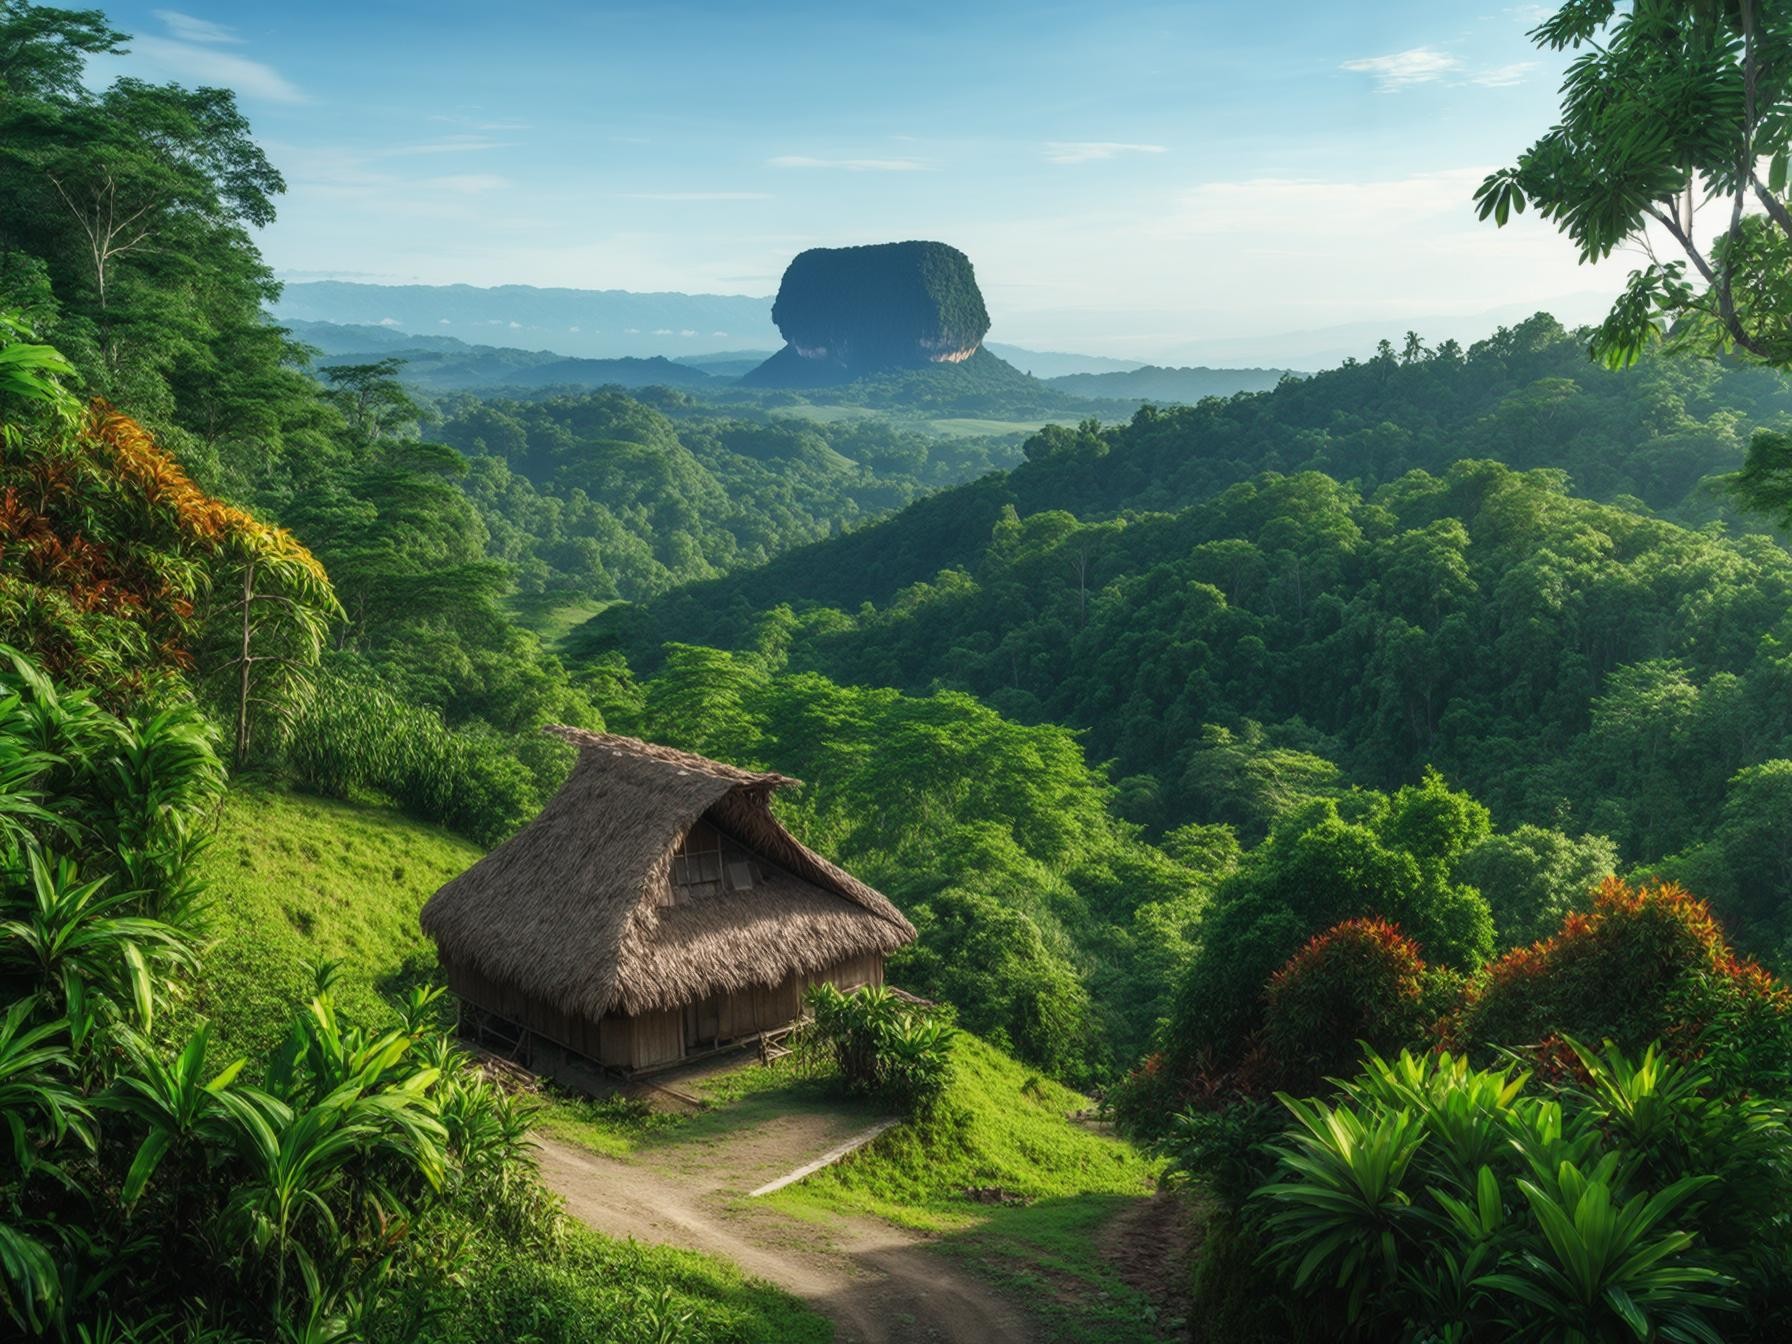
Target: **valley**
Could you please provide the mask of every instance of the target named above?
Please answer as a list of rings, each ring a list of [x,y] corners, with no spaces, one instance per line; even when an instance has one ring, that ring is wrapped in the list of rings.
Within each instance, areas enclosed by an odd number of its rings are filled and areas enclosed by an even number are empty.
[[[0,1110],[0,1337],[53,1344],[814,1344],[1332,1340],[1765,1343],[1792,1329],[1792,304],[1792,23],[1773,6],[1581,5],[1477,19],[1475,50],[1404,4],[1382,16],[1423,45],[1367,56],[1346,10],[1245,46],[1226,15],[1028,13],[1008,63],[987,60],[989,14],[703,17],[667,79],[664,16],[607,7],[442,15],[407,47],[375,6],[352,42],[340,13],[78,11],[0,0]],[[1172,95],[1191,126],[1233,123],[1248,86],[1262,141],[1126,127]],[[410,83],[427,65],[494,103],[439,102]],[[1621,254],[1591,321],[1576,269]],[[310,51],[303,89],[273,68]]]

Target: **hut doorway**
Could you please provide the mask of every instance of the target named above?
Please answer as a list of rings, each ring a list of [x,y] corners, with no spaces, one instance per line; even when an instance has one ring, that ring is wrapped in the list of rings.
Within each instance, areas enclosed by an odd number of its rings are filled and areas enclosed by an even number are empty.
[[[721,1034],[721,996],[713,995],[703,999],[687,1004],[685,1009],[686,1049],[692,1049],[713,1045],[718,1042]]]

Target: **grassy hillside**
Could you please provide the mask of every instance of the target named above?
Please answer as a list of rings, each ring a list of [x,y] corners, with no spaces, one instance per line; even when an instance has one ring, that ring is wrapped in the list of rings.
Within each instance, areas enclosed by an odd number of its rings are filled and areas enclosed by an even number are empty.
[[[933,1120],[899,1126],[847,1160],[795,1186],[781,1197],[794,1206],[850,1207],[922,1229],[945,1231],[973,1225],[987,1217],[985,1207],[966,1200],[965,1191],[995,1189],[1026,1203],[1141,1194],[1150,1186],[1155,1169],[1130,1145],[1068,1117],[1091,1108],[1089,1098],[1040,1075],[970,1033],[959,1031],[953,1041],[951,1082]]]
[[[231,792],[224,805],[213,844],[199,866],[208,886],[208,926],[216,941],[207,957],[196,1007],[212,1020],[223,1049],[254,1053],[277,1043],[292,1005],[302,1000],[319,961],[341,961],[347,973],[338,994],[344,1013],[363,1021],[381,1020],[389,1012],[384,999],[428,975],[435,958],[417,923],[418,911],[431,893],[480,857],[480,849],[440,829],[413,822],[389,810],[359,806],[251,785]]]
[[[854,1210],[940,1235],[935,1245],[1023,1298],[1060,1336],[1092,1344],[1138,1340],[1154,1310],[1102,1254],[1103,1231],[1155,1184],[1157,1165],[1128,1144],[1070,1117],[1090,1107],[1089,1099],[1038,1074],[967,1032],[954,1041],[952,1082],[932,1121],[898,1126],[846,1160],[768,1198],[799,1217],[824,1221],[835,1211]]]
[[[479,848],[386,809],[329,801],[268,787],[249,786],[232,791],[222,808],[215,839],[200,868],[209,885],[209,926],[214,939],[194,1007],[213,1021],[218,1057],[267,1049],[279,1041],[320,960],[340,960],[346,971],[336,993],[345,1017],[381,1021],[392,1012],[384,998],[431,974],[435,955],[416,924],[421,905],[438,886],[481,856]],[[728,1263],[696,1254],[609,1240],[569,1223],[563,1250],[549,1261],[520,1261],[497,1248],[469,1283],[454,1318],[433,1322],[420,1340],[457,1344],[526,1339],[542,1344],[583,1344],[584,1340],[653,1341],[647,1303],[669,1290],[671,1311],[692,1314],[687,1340],[734,1344],[820,1344],[832,1338],[832,1326],[783,1292],[749,1280]]]

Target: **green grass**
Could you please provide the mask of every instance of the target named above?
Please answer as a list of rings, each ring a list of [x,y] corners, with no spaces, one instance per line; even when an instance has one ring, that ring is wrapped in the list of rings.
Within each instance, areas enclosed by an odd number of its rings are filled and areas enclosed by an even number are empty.
[[[470,1276],[452,1320],[438,1322],[413,1344],[490,1344],[494,1341],[528,1341],[532,1344],[650,1343],[656,1339],[647,1322],[643,1298],[669,1287],[675,1310],[691,1314],[689,1333],[677,1338],[725,1344],[826,1344],[834,1338],[833,1325],[780,1290],[748,1278],[726,1261],[686,1251],[606,1238],[574,1224],[562,1253],[546,1260],[493,1247]]]
[[[1011,434],[1031,434],[1051,423],[1065,424],[1069,417],[1061,415],[1054,417],[1018,420],[955,417],[931,419],[925,422],[927,427],[937,434],[947,437],[981,437]]]
[[[932,1119],[897,1127],[854,1156],[777,1196],[795,1206],[820,1202],[829,1207],[849,1207],[924,1230],[949,1231],[982,1221],[991,1207],[967,1202],[965,1189],[995,1187],[1032,1202],[1090,1195],[1135,1196],[1150,1189],[1157,1169],[1131,1145],[1066,1118],[1090,1106],[1088,1098],[1038,1074],[969,1033],[960,1031],[953,1037],[951,1082]]]
[[[852,420],[891,418],[887,414],[871,408],[852,405],[821,405],[809,403],[779,405],[771,411],[771,415],[804,420],[816,423],[834,423]]]
[[[1159,1168],[1127,1143],[1067,1119],[1090,1104],[1086,1097],[1038,1075],[975,1036],[961,1032],[954,1041],[952,1083],[932,1120],[897,1127],[842,1162],[768,1198],[769,1202],[797,1216],[819,1221],[846,1209],[939,1234],[937,1245],[1023,1300],[1062,1339],[1102,1344],[1130,1344],[1144,1338],[1154,1310],[1143,1296],[1123,1282],[1098,1253],[1097,1233],[1115,1214],[1150,1190]],[[966,1189],[1003,1190],[1022,1202],[986,1205],[966,1198]]]
[[[557,595],[518,596],[511,598],[508,605],[520,623],[540,637],[543,643],[551,649],[558,649],[565,637],[582,623],[600,614],[614,603],[608,600],[581,596]]]
[[[410,821],[393,811],[328,800],[250,784],[232,790],[223,807],[214,841],[199,865],[208,886],[206,924],[214,943],[207,953],[195,1008],[212,1020],[216,1049],[238,1053],[260,1053],[280,1041],[293,1009],[308,997],[315,965],[326,960],[341,962],[345,973],[337,992],[341,1012],[351,1020],[372,1023],[390,1019],[389,997],[432,975],[435,953],[417,925],[420,907],[437,888],[481,857],[481,849],[440,829]]]
[[[1073,418],[1065,415],[1014,420],[970,417],[930,417],[905,414],[894,410],[851,405],[804,404],[776,407],[772,415],[818,423],[829,423],[873,419],[880,419],[947,438],[980,437],[1013,434],[1031,434],[1050,423],[1063,423]]]

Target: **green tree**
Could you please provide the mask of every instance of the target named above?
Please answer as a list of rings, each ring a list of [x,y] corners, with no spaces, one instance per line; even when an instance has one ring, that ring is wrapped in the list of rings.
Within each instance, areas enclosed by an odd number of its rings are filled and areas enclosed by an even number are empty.
[[[20,99],[76,99],[82,96],[81,76],[88,56],[121,51],[127,36],[111,27],[100,9],[75,10],[36,5],[24,0],[0,0],[0,88],[10,97]]]
[[[1532,31],[1539,47],[1580,52],[1568,69],[1558,123],[1508,167],[1491,174],[1476,192],[1481,216],[1502,225],[1530,205],[1570,237],[1584,262],[1600,261],[1625,244],[1649,250],[1649,227],[1664,232],[1685,258],[1653,263],[1632,273],[1624,292],[1594,337],[1593,352],[1614,367],[1632,365],[1646,345],[1672,326],[1681,338],[1709,349],[1742,351],[1781,366],[1792,360],[1792,212],[1786,203],[1792,126],[1784,111],[1792,90],[1792,19],[1781,6],[1757,0],[1711,3],[1694,0],[1570,0]],[[1708,243],[1700,241],[1694,221],[1700,207],[1721,215]]]
[[[1527,824],[1505,834],[1487,836],[1462,855],[1455,868],[1458,878],[1481,891],[1492,913],[1500,947],[1530,944],[1553,933],[1569,911],[1588,908],[1599,884],[1618,869],[1617,846],[1601,835],[1570,837],[1558,831]]]

